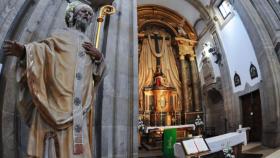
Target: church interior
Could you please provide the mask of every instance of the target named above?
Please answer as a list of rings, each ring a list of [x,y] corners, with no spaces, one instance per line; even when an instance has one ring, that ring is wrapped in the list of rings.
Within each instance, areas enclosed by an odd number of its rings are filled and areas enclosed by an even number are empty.
[[[170,158],[175,157],[236,158],[280,158],[280,0],[142,0],[81,0],[81,2],[89,4],[95,12],[92,23],[85,33],[94,44],[97,40],[95,35],[100,33],[100,45],[99,50],[103,53],[108,71],[97,91],[93,105],[92,144],[93,157],[111,158],[138,157],[146,158],[159,157]],[[0,130],[0,157],[7,158],[23,158],[27,157],[26,153],[29,127],[24,123],[17,109],[18,86],[16,69],[18,64],[16,57],[4,56],[2,46],[5,40],[13,40],[25,43],[45,39],[56,29],[66,27],[64,20],[65,9],[70,0],[0,0]],[[115,13],[104,17],[101,28],[98,27],[100,8],[105,5],[111,5],[116,9]]]

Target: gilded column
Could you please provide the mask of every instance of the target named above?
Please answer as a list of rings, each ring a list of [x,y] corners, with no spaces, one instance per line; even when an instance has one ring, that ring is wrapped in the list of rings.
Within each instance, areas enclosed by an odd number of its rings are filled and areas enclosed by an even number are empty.
[[[183,119],[181,123],[186,123],[187,117],[187,113],[191,111],[191,105],[189,99],[188,81],[187,73],[188,69],[188,64],[187,66],[185,58],[188,52],[187,49],[185,41],[185,38],[181,37],[176,37],[178,38],[175,38],[177,42],[179,47],[180,63],[181,67],[182,83],[182,102],[183,112],[182,110]]]
[[[188,65],[187,65],[185,60],[185,56],[181,55],[180,58],[182,78],[182,88],[183,96],[182,94],[183,98],[183,105],[184,109],[183,107],[184,112],[188,112],[192,111],[190,109],[190,103],[188,99],[189,98],[188,93],[188,81],[187,77]]]
[[[195,111],[201,111],[200,94],[200,85],[198,73],[197,66],[195,59],[195,55],[193,53],[190,57],[191,69],[192,87],[193,91],[193,95],[195,107]]]
[[[179,48],[180,61],[181,65],[182,83],[182,89],[183,103],[182,101],[183,106],[183,110],[184,114],[185,114],[192,111],[190,98],[189,94],[190,94],[188,86],[189,85],[188,80],[189,82],[188,77],[189,67],[186,60],[186,57],[190,56],[193,51],[193,47],[192,45],[197,42],[196,41],[190,40],[183,37],[177,37],[175,38],[178,44]]]

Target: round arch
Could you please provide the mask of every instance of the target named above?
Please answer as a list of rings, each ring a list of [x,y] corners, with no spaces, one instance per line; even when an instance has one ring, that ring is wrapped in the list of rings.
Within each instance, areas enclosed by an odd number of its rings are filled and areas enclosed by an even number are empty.
[[[167,26],[175,35],[179,34],[177,32],[178,24],[186,32],[190,40],[197,40],[197,36],[193,28],[185,18],[175,11],[165,7],[157,5],[141,5],[137,7],[138,15],[138,32],[142,29],[145,24],[153,22],[158,24]]]

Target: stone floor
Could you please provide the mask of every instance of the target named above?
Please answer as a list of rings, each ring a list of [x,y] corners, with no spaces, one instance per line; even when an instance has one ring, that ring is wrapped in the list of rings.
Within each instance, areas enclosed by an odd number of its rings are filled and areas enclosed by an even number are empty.
[[[148,151],[144,149],[140,149],[139,152],[139,156],[137,157],[142,158],[161,158],[162,156],[162,152],[160,150]]]
[[[276,148],[270,148],[262,146],[261,143],[257,142],[253,142],[255,143],[250,143],[246,146],[243,146],[242,149],[242,153],[255,154],[263,154],[262,158],[280,158],[280,147]]]

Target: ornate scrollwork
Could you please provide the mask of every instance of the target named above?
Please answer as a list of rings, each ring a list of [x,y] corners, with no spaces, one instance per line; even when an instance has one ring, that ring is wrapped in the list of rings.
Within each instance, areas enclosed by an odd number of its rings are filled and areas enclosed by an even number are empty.
[[[99,22],[103,22],[105,16],[108,15],[114,14],[116,11],[115,7],[111,5],[104,5],[106,6],[102,6],[100,9],[99,17],[98,17],[97,21]]]
[[[100,8],[99,17],[97,19],[98,24],[98,28],[96,36],[96,40],[95,47],[98,48],[99,46],[99,39],[101,27],[101,23],[104,21],[104,17],[107,15],[110,15],[115,13],[116,11],[115,7],[111,5],[105,5]]]
[[[175,40],[177,41],[179,48],[179,54],[180,56],[184,56],[188,55],[191,56],[195,54],[194,49],[195,44],[196,46],[197,41],[192,40],[184,38],[185,37],[176,37]]]

